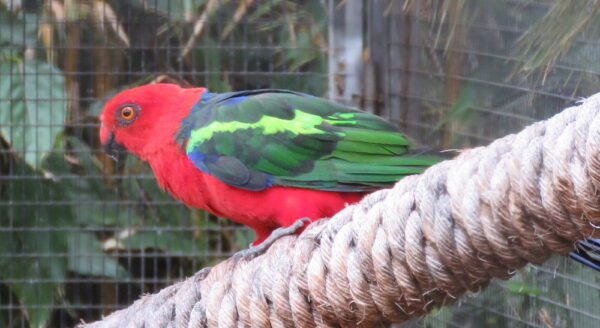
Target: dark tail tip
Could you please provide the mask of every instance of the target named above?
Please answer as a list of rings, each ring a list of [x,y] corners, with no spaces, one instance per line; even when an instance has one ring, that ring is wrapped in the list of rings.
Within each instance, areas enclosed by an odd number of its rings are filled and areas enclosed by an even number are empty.
[[[569,252],[569,257],[577,261],[598,271],[600,271],[600,239],[589,238],[581,241],[577,241],[576,250],[570,253]]]

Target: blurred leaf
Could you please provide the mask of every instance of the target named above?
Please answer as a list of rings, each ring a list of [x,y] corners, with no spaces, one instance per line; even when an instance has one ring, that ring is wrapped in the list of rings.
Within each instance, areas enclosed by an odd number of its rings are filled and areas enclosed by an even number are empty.
[[[205,4],[207,0],[129,0],[133,3],[141,6],[150,12],[154,12],[173,20],[184,20],[189,21],[196,14],[196,10],[201,6]]]
[[[260,16],[268,14],[273,12],[275,7],[283,2],[283,0],[274,0],[270,1],[259,1],[256,8],[253,12],[253,13],[249,15],[248,19],[249,21],[253,21],[259,18]]]
[[[97,227],[115,226],[124,227],[141,224],[142,220],[130,206],[118,204],[119,198],[112,189],[108,187],[104,181],[100,167],[101,165],[88,146],[76,137],[68,137],[67,141],[71,146],[74,158],[80,168],[81,179],[65,178],[61,179],[62,175],[72,175],[70,166],[66,161],[63,153],[51,153],[43,163],[42,169],[58,179],[58,183],[72,201],[80,204],[75,212],[76,222],[84,226]],[[109,206],[102,202],[112,202]]]
[[[170,231],[157,228],[155,231],[138,231],[118,240],[120,244],[127,248],[141,250],[151,248],[159,249],[167,253],[190,254],[195,254],[198,250],[198,246],[195,245],[196,242],[191,231]]]
[[[305,2],[304,10],[305,9],[311,21],[311,28],[320,27],[325,27],[328,22],[328,17],[327,8],[322,1],[318,0],[309,0]],[[393,1],[395,0],[390,0]]]
[[[239,3],[237,8],[230,22],[227,23],[222,32],[220,38],[222,40],[226,38],[233,30],[243,17],[245,17],[249,6],[253,4],[255,0],[241,0]]]
[[[228,2],[230,0],[207,0],[206,6],[205,6],[201,15],[195,22],[192,30],[192,34],[189,38],[182,51],[180,58],[185,58],[195,44],[195,40],[202,34],[210,18],[218,8]]]
[[[9,315],[9,311],[0,311],[0,327],[9,327],[9,323],[8,319]]]
[[[0,3],[0,46],[8,45],[21,47],[26,46],[32,47],[36,45],[37,40],[38,20],[37,15],[18,12],[11,12],[4,3]]]
[[[211,92],[227,92],[232,91],[232,87],[226,80],[221,77],[220,71],[224,70],[225,68],[222,63],[223,55],[223,51],[217,47],[217,43],[210,38],[206,37],[202,39],[203,50],[197,52],[198,56],[198,61],[202,63],[206,63],[206,66],[210,73],[208,74],[207,81],[207,86]]]
[[[128,199],[136,202],[136,211],[144,220],[140,219],[139,224],[146,222],[151,222],[155,225],[167,227],[181,225],[184,223],[189,223],[190,217],[190,211],[179,201],[174,199],[165,191],[159,186],[148,164],[143,162],[134,156],[128,156],[125,174],[131,177],[122,181],[122,192]]]
[[[0,112],[0,131],[4,137],[10,144],[12,149],[25,159],[25,161],[34,167],[38,167],[41,161],[47,153],[53,149],[57,135],[62,131],[66,113],[66,96],[64,78],[61,72],[53,66],[47,63],[34,60],[26,60],[21,62],[5,61],[0,62],[0,90],[0,108],[5,109]]]
[[[62,289],[68,270],[86,275],[105,276],[121,279],[127,275],[114,257],[101,250],[105,240],[133,249],[155,248],[166,253],[203,256],[193,263],[206,263],[206,252],[247,248],[253,233],[238,229],[236,224],[206,218],[202,210],[191,211],[159,187],[149,166],[133,156],[128,157],[125,168],[107,177],[95,149],[97,134],[88,115],[98,116],[106,99],[88,103],[95,81],[101,79],[87,62],[103,57],[97,51],[111,55],[113,66],[101,72],[119,77],[107,88],[118,87],[105,98],[123,89],[152,80],[158,71],[188,82],[201,82],[216,92],[278,86],[322,95],[327,86],[327,58],[322,46],[326,38],[325,19],[314,17],[326,13],[320,0],[301,2],[286,0],[257,1],[255,5],[242,8],[239,1],[212,1],[213,5],[207,10],[208,0],[128,0],[138,8],[130,8],[120,2],[104,0],[95,9],[93,1],[44,1],[55,6],[40,11],[40,15],[25,14],[20,11],[10,12],[0,3],[0,133],[10,141],[16,154],[25,153],[25,160],[39,169],[37,173],[25,163],[10,171],[17,178],[0,183],[0,196],[5,204],[16,199],[16,192],[25,204],[16,206],[0,206],[0,225],[8,228],[0,232],[0,279],[21,279],[8,287],[14,290],[34,326],[42,326],[58,302],[67,306],[73,301]],[[63,129],[66,113],[54,116],[44,112],[51,105],[65,107],[64,81],[56,68],[34,60],[22,61],[22,57],[44,59],[44,52],[37,47],[39,23],[50,24],[40,30],[47,47],[55,49],[58,58],[69,45],[86,44],[84,48],[65,70],[85,77],[69,79],[69,117],[76,124]],[[197,35],[201,47],[191,47],[194,57],[181,61],[172,52],[175,46],[182,50],[190,35]],[[132,43],[136,46],[127,49],[106,43],[106,34],[92,28],[66,33],[65,26],[80,27],[85,24],[89,27],[99,26],[121,44]],[[288,25],[293,24],[295,49],[285,46],[292,44]],[[54,91],[64,89],[54,93],[43,91],[48,80]],[[115,10],[107,16],[102,14],[109,4]],[[270,29],[263,34],[255,33],[265,26]],[[307,74],[289,74],[288,69],[300,71]],[[19,324],[19,319],[10,318],[14,326]],[[64,61],[54,58],[59,65],[66,65]],[[124,27],[131,34],[123,36]],[[97,50],[94,45],[107,45]],[[227,40],[218,40],[222,33]],[[49,152],[54,147],[62,150]]]
[[[534,288],[528,284],[522,281],[512,280],[511,280],[507,283],[508,291],[511,293],[515,294],[536,295],[540,295],[541,293],[539,289]]]
[[[68,266],[69,270],[85,275],[100,276],[124,279],[130,274],[121,266],[115,258],[111,257],[103,252],[102,243],[97,240],[96,236],[90,233],[70,233],[68,237],[69,251],[69,261]]]
[[[55,280],[59,281],[63,279],[65,272],[65,268],[52,259],[35,259],[30,262],[19,260],[13,262],[13,270],[19,272],[19,277],[23,280],[25,276],[31,281],[14,283],[9,284],[11,288],[23,306],[27,317],[31,327],[46,327],[46,324],[49,319],[52,306],[54,302],[62,292],[62,283],[56,282],[39,282],[38,279],[42,280]]]
[[[91,14],[94,21],[102,33],[106,34],[108,31],[112,31],[116,36],[125,46],[129,47],[130,44],[128,35],[126,34],[125,30],[121,24],[120,24],[116,15],[110,4],[102,0],[96,0],[92,2]],[[109,30],[107,26],[111,28]]]
[[[301,32],[297,34],[297,40],[296,38],[297,45],[292,45],[291,49],[286,52],[284,57],[288,64],[287,71],[295,71],[302,66],[313,60],[317,58],[320,50],[315,48],[312,43],[310,34],[307,32]]]
[[[62,293],[64,279],[67,269],[67,262],[64,257],[57,255],[67,252],[67,230],[60,230],[71,225],[73,217],[70,206],[51,203],[66,200],[63,191],[50,181],[41,177],[37,179],[20,179],[9,182],[2,190],[1,199],[14,204],[9,207],[4,206],[0,207],[0,226],[13,228],[15,230],[0,232],[1,247],[0,252],[4,260],[0,262],[0,279],[12,281],[8,284],[23,306],[32,327],[43,327],[48,319],[54,303]],[[36,172],[20,160],[13,165],[15,173],[33,177],[37,176]],[[33,206],[27,205],[30,201],[39,205]]]
[[[524,60],[524,64],[519,66],[520,70],[528,74],[537,69],[545,68],[546,72],[553,66],[572,48],[575,42],[589,24],[600,20],[597,14],[600,9],[600,1],[596,0],[564,0],[555,2],[541,19],[537,20],[526,32],[521,35],[515,45],[514,52]]]
[[[464,123],[469,121],[473,112],[472,106],[473,104],[473,86],[467,85],[462,88],[459,96],[455,103],[446,111],[443,119],[436,123],[433,129],[434,131],[439,129],[445,124],[449,122],[459,122]]]
[[[279,75],[274,77],[271,86],[274,88],[280,88],[292,90],[299,90],[303,92],[317,96],[324,96],[327,90],[327,76],[323,74],[316,73],[312,74],[307,74],[300,77],[292,74],[288,75]]]
[[[256,235],[254,230],[249,229],[247,230],[236,230],[235,233],[235,243],[237,247],[237,249],[242,250],[249,248],[252,242],[256,239]]]

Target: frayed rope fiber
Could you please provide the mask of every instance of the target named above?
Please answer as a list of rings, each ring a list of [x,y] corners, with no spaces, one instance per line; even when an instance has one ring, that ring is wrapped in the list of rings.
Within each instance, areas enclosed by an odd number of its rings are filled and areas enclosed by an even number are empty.
[[[600,209],[600,93],[549,119],[532,125],[519,133],[499,139],[488,146],[465,150],[455,159],[437,164],[422,174],[404,178],[391,189],[375,192],[356,204],[348,207],[330,219],[313,223],[299,236],[288,236],[279,240],[264,254],[249,261],[230,259],[152,295],[145,295],[128,308],[118,311],[95,323],[80,325],[87,328],[135,327],[371,327],[392,322],[399,322],[423,315],[436,307],[451,304],[467,291],[476,291],[486,286],[492,278],[507,279],[518,269],[529,263],[542,263],[553,253],[566,254],[573,249],[575,240],[599,236]]]

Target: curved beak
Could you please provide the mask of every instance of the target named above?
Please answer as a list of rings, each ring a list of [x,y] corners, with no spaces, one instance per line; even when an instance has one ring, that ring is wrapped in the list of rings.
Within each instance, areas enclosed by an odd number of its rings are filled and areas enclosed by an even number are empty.
[[[104,141],[103,147],[106,154],[114,160],[118,162],[121,158],[122,160],[126,154],[126,148],[115,140],[115,136],[114,133],[110,133],[110,134],[105,142]]]

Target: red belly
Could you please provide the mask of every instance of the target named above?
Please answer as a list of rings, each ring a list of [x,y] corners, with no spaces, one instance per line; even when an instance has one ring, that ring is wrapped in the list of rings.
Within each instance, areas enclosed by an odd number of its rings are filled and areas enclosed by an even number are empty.
[[[168,147],[164,154],[149,160],[159,184],[175,197],[191,207],[203,208],[219,216],[224,217],[248,226],[256,231],[257,239],[254,243],[258,243],[265,239],[276,228],[288,226],[301,218],[307,217],[313,220],[333,216],[347,205],[359,201],[366,193],[351,193],[337,192],[291,187],[276,186],[260,191],[253,191],[242,189],[225,184],[216,178],[197,169],[182,151],[168,152]]]
[[[220,215],[250,227],[256,232],[257,238],[254,244],[258,244],[267,237],[276,228],[289,226],[301,218],[307,217],[314,221],[318,219],[332,216],[348,205],[357,202],[363,197],[365,193],[347,193],[290,187],[276,186],[260,191],[252,191],[236,188],[225,184],[215,178],[210,177],[207,186],[209,193],[209,207],[214,208]]]

